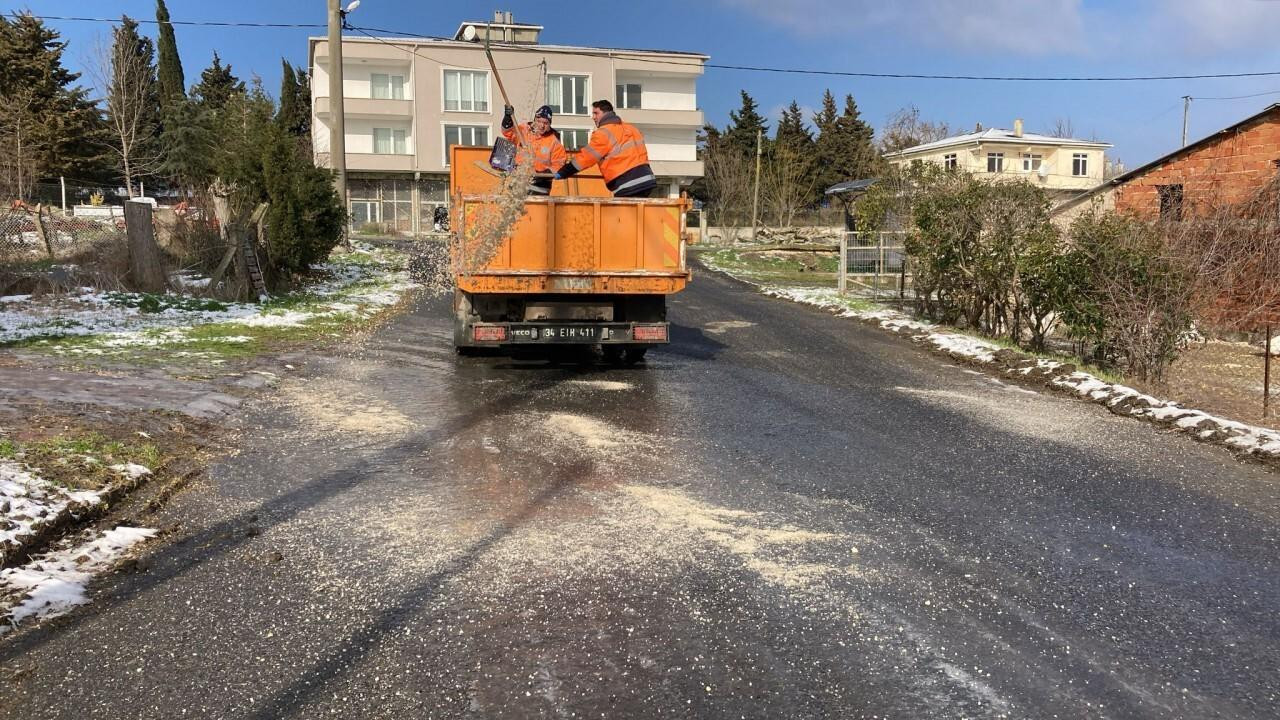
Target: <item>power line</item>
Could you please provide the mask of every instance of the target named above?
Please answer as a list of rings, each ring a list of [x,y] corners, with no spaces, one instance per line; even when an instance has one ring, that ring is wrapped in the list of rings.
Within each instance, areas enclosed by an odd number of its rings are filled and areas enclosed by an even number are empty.
[[[868,78],[1006,82],[1143,82],[1267,77],[1280,76],[1280,71],[1268,71],[1166,75],[1098,76],[1020,76],[874,72],[758,66],[695,62],[636,57],[628,57],[629,60],[665,65],[766,73]],[[308,29],[325,28],[324,24],[306,23],[274,23],[217,21],[170,20],[172,25],[195,26],[294,29]],[[376,28],[348,26],[375,40],[382,40],[364,31],[384,33],[390,35],[436,40],[450,40],[446,38]],[[36,19],[58,21],[77,21],[119,24],[121,20],[79,16],[30,15]],[[523,45],[493,44],[501,49],[525,52],[538,52],[539,48]],[[612,56],[616,51],[601,50],[578,53],[586,55]],[[4,17],[17,18],[23,15],[18,13],[2,13]],[[138,23],[157,24],[156,20],[138,19]],[[1245,95],[1238,98],[1202,98],[1207,99],[1242,99]]]
[[[1252,98],[1270,95],[1280,94],[1280,90],[1275,91],[1270,91],[1245,95],[1224,97],[1207,97],[1193,96],[1192,99],[1196,101],[1211,100],[1234,100]]]

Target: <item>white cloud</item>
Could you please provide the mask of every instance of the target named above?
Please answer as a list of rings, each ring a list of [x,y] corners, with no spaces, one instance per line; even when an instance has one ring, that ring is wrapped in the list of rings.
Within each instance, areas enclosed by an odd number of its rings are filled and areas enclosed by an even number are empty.
[[[966,51],[1007,52],[1029,55],[1044,55],[1081,52],[1084,22],[1081,10],[1082,0],[984,0],[980,4],[969,0],[918,0],[912,3],[895,3],[882,0],[795,0],[783,3],[772,0],[720,0],[723,4],[747,11],[798,34],[828,37],[862,32],[891,33],[910,38],[923,45],[959,48]]]
[[[1202,54],[1245,49],[1263,42],[1268,46],[1274,41],[1275,29],[1280,23],[1280,3],[1275,0],[1237,0],[1230,2],[1222,0],[1146,0],[1144,15],[1151,20],[1143,32],[1153,44],[1156,38],[1162,38],[1169,49]]]

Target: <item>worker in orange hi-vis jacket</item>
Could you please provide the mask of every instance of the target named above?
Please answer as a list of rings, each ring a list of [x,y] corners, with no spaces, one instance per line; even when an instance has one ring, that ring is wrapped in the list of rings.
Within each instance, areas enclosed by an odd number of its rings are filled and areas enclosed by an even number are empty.
[[[518,146],[522,145],[532,154],[534,170],[539,173],[555,173],[567,162],[568,156],[557,131],[552,128],[552,112],[550,106],[544,105],[536,110],[533,121],[524,125],[516,126],[513,118],[514,108],[508,105],[505,110],[502,122],[503,136]],[[551,178],[541,177],[534,177],[531,182],[530,193],[536,195],[549,195],[552,184]],[[518,152],[516,156],[517,164],[521,161],[523,153]]]
[[[615,197],[649,197],[658,184],[650,166],[647,151],[642,133],[632,125],[624,122],[617,116],[611,103],[605,99],[592,103],[592,117],[596,125],[588,144],[556,173],[555,179],[566,179],[581,171],[598,164],[607,187]]]

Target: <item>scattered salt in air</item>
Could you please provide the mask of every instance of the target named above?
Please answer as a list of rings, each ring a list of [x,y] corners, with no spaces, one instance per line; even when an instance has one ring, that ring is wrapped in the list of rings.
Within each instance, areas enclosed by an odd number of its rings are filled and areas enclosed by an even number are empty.
[[[95,534],[92,539],[38,556],[21,566],[0,571],[0,618],[7,623],[0,626],[0,636],[26,620],[56,617],[87,601],[86,585],[94,576],[110,568],[134,545],[156,534],[156,530],[121,526],[109,531]]]

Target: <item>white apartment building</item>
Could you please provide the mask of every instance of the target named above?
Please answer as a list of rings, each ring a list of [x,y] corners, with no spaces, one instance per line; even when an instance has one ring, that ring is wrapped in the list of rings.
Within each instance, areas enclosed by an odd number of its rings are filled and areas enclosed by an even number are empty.
[[[614,103],[618,115],[644,132],[652,168],[672,197],[704,173],[696,152],[696,135],[705,122],[697,103],[696,83],[709,56],[695,53],[548,45],[538,42],[543,26],[515,22],[509,13],[495,13],[495,20],[462,23],[452,39],[344,37],[342,42],[345,133],[349,207],[355,227],[374,222],[401,233],[430,229],[433,209],[448,202],[448,148],[454,144],[490,146],[499,133],[504,104],[484,53],[483,34],[492,31],[491,48],[499,74],[521,121],[530,119],[535,108],[546,103],[554,108],[554,125],[570,153],[585,144],[593,126],[590,116],[591,102],[604,98]],[[328,166],[330,125],[329,50],[326,37],[309,38],[309,63],[311,75],[313,144],[318,165]]]
[[[895,166],[904,166],[916,161],[930,162],[986,178],[1022,178],[1045,189],[1053,200],[1060,200],[1096,186],[1102,182],[1106,163],[1105,150],[1113,146],[1109,143],[1071,138],[1063,138],[1024,132],[1021,119],[1015,120],[1013,130],[997,128],[977,129],[971,133],[963,134],[885,154],[885,158]]]

